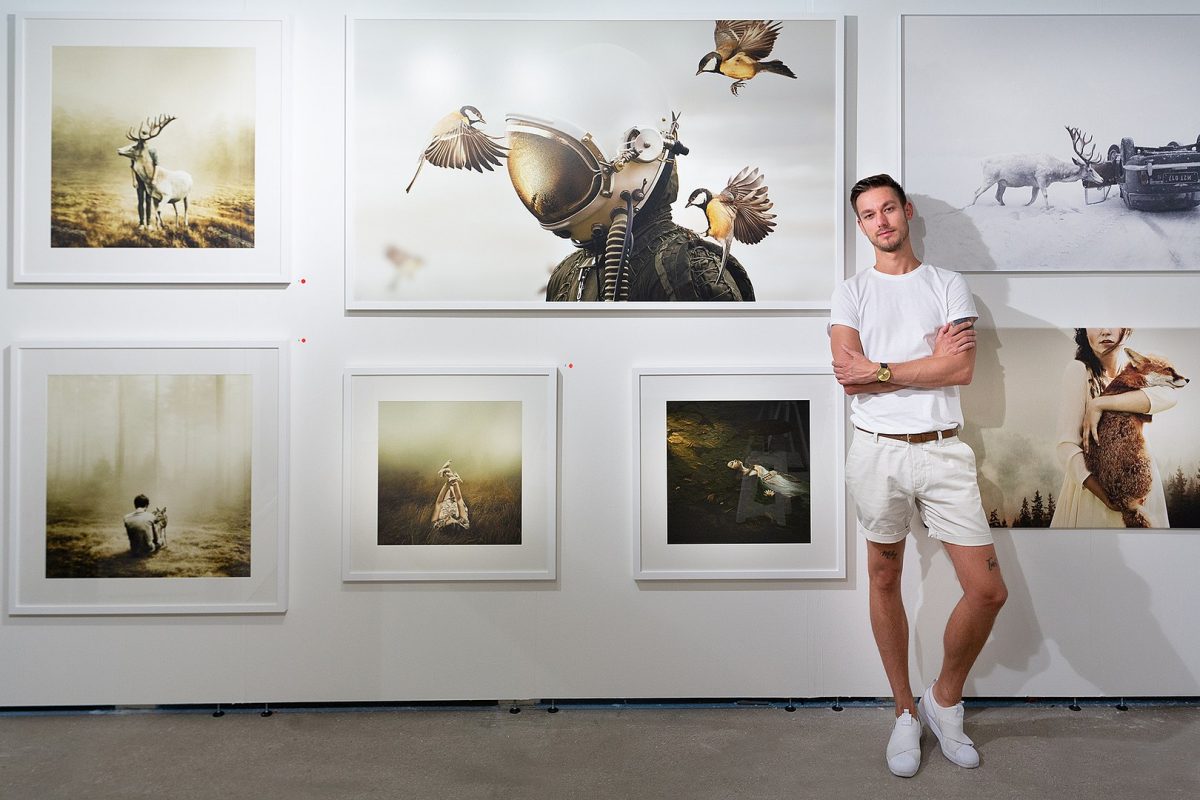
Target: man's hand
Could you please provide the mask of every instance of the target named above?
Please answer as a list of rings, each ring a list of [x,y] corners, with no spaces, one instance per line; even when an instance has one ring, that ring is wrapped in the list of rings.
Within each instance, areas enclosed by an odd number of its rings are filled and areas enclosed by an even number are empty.
[[[844,344],[841,347],[841,354],[836,356],[833,362],[833,371],[838,382],[844,386],[865,384],[878,382],[877,373],[879,369],[879,364],[866,358],[864,354]]]
[[[953,356],[976,347],[976,333],[973,326],[973,320],[968,320],[957,324],[947,323],[939,328],[936,334],[933,348],[932,357]]]

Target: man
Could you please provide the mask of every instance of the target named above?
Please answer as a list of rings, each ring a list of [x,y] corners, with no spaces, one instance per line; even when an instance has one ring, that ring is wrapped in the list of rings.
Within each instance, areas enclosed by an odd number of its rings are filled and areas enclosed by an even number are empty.
[[[124,524],[130,544],[131,555],[149,555],[157,551],[161,546],[157,524],[155,516],[149,510],[149,499],[145,494],[140,494],[134,498],[135,510],[124,516]]]
[[[875,248],[876,265],[845,281],[834,293],[829,330],[835,376],[851,399],[851,420],[856,429],[846,460],[846,480],[857,507],[858,529],[866,538],[871,625],[894,699],[897,718],[886,752],[889,769],[898,776],[911,777],[920,768],[922,722],[935,733],[946,758],[968,769],[979,764],[978,754],[963,730],[962,688],[1007,595],[978,491],[973,452],[959,437],[963,423],[958,386],[971,382],[975,359],[973,322],[978,315],[965,281],[959,274],[919,262],[908,238],[913,208],[899,184],[888,175],[875,175],[858,182],[850,193],[859,228]],[[944,636],[944,658],[940,673],[917,705],[909,683],[908,624],[900,589],[905,543],[914,509],[919,511],[931,537],[941,540],[964,593],[949,617]]]

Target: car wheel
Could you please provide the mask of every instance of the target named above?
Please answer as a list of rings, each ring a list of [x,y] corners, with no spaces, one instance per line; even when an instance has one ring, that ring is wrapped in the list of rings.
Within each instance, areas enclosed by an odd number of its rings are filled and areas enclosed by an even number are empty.
[[[1114,144],[1108,148],[1106,159],[1110,162],[1116,161],[1121,153],[1121,149],[1118,145]]]
[[[1123,162],[1127,163],[1131,160],[1135,153],[1135,146],[1132,138],[1126,137],[1121,139],[1121,153]]]

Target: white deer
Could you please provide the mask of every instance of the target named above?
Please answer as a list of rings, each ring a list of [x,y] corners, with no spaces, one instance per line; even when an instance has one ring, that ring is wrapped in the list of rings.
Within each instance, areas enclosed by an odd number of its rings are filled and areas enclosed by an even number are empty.
[[[147,142],[160,134],[163,128],[176,118],[166,115],[161,115],[153,120],[148,119],[140,125],[137,134],[130,128],[126,135],[132,143],[117,150],[118,155],[129,158],[134,172],[143,183],[153,207],[153,219],[160,228],[164,227],[159,208],[162,201],[170,203],[175,211],[176,227],[179,223],[178,201],[182,201],[184,206],[183,226],[188,227],[188,197],[193,184],[192,176],[187,172],[180,170],[169,170],[159,166],[156,151],[146,146]]]
[[[1080,159],[1072,158],[1070,164],[1047,154],[1019,154],[990,157],[983,161],[983,184],[976,192],[971,205],[988,189],[993,185],[997,187],[995,195],[1000,205],[1005,205],[1003,197],[1006,187],[1032,187],[1031,199],[1024,205],[1031,205],[1036,199],[1040,191],[1048,209],[1048,185],[1057,182],[1073,182],[1094,175],[1093,166],[1096,162],[1094,144],[1086,155],[1082,149],[1092,142],[1092,137],[1084,137],[1078,128],[1065,127],[1072,140],[1073,148]]]

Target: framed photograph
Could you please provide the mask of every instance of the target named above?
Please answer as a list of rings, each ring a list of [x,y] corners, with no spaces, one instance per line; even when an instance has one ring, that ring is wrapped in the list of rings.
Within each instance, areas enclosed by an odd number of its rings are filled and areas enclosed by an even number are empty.
[[[844,396],[829,367],[791,367],[787,368],[675,369],[640,369],[635,371],[634,565],[636,579],[832,579],[845,578]]]
[[[992,527],[1102,529],[1147,528],[1200,528],[1200,446],[1194,433],[1200,426],[1200,400],[1188,383],[1200,373],[1200,340],[1195,329],[1111,328],[980,330],[980,353],[972,385],[963,388],[962,401],[967,422],[963,435],[976,452],[981,496]]]
[[[1167,271],[1200,269],[1200,127],[1194,110],[1192,77],[1200,68],[1200,15],[905,15],[901,17],[902,168],[904,185],[916,207],[920,224],[915,239],[924,261],[960,271]],[[1040,59],[1013,58],[1015,42],[1052,42],[1059,68],[1050,68]]]
[[[12,272],[15,283],[268,284],[289,281],[289,29],[284,19],[142,18],[30,14],[15,16],[14,81]]]
[[[638,310],[826,309],[843,264],[843,20],[839,17],[807,17],[787,20],[635,19],[519,19],[501,16],[484,19],[349,19],[347,23],[346,302],[349,310],[448,309],[612,309],[601,300],[624,300]]]
[[[554,367],[466,369],[347,369],[344,376],[343,579],[347,581],[404,581],[553,580],[556,575],[558,374]]]
[[[160,614],[284,612],[287,598],[287,358],[282,343],[149,344],[54,343],[22,343],[11,347],[10,499],[8,550],[9,614]]]

